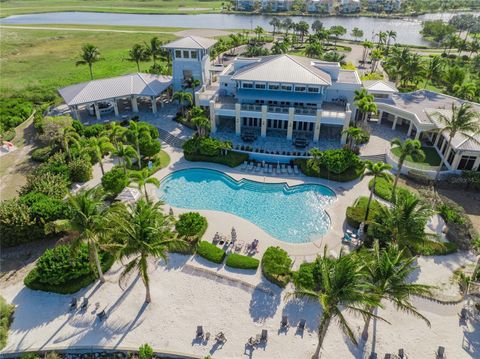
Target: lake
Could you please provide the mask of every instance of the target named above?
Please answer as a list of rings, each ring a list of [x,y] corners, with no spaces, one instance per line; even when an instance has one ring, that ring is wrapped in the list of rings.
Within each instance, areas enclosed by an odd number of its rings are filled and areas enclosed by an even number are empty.
[[[46,13],[18,15],[0,19],[0,24],[20,25],[25,24],[57,24],[114,25],[143,26],[193,28],[232,29],[252,29],[257,26],[261,26],[266,29],[271,29],[269,22],[273,16],[251,15],[217,14],[179,15],[102,13],[84,12],[56,12],[52,13]],[[413,18],[409,17],[398,19],[363,17],[311,17],[291,16],[292,20],[296,22],[303,20],[311,24],[317,19],[321,20],[325,27],[340,25],[348,29],[346,38],[350,38],[350,33],[353,28],[357,27],[363,30],[365,38],[371,39],[375,32],[392,30],[397,32],[397,43],[428,46],[428,42],[424,41],[419,32],[422,26],[422,21],[436,19],[448,20],[454,13],[439,13],[437,14],[428,14]]]

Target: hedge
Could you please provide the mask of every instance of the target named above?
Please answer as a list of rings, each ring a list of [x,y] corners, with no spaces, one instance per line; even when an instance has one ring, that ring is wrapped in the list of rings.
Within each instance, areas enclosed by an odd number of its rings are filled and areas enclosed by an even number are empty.
[[[391,201],[393,186],[393,176],[388,176],[388,178],[377,178],[375,188],[374,193],[381,198],[387,201]],[[403,188],[397,185],[397,195],[401,195],[407,193],[412,193],[407,189]],[[371,189],[373,185],[373,177],[369,183],[369,188]]]
[[[450,242],[440,242],[428,240],[423,243],[415,243],[413,249],[416,254],[425,256],[442,255],[450,254],[455,252],[458,250],[458,246],[454,243]]]
[[[62,294],[71,294],[76,292],[92,283],[96,280],[96,273],[92,271],[88,262],[88,250],[86,245],[82,245],[77,253],[73,254],[78,259],[74,268],[69,265],[69,259],[70,247],[63,245],[46,251],[39,259],[36,265],[28,274],[24,280],[24,284],[31,289]],[[108,253],[100,252],[102,271],[107,272],[114,263],[114,257]],[[59,277],[58,273],[62,273],[63,279]],[[52,276],[51,281],[48,281],[48,276]],[[80,272],[77,273],[77,267]]]
[[[37,162],[46,162],[50,156],[54,149],[50,146],[43,146],[45,147],[40,147],[33,150],[31,154],[31,159]]]
[[[261,262],[258,259],[234,253],[233,253],[228,256],[226,261],[226,265],[233,268],[246,269],[252,269],[256,270]]]
[[[261,262],[263,275],[270,281],[275,284],[281,287],[285,287],[289,282],[291,278],[291,273],[290,269],[292,264],[292,261],[287,252],[279,247],[269,247],[265,252],[262,258]]]
[[[180,215],[178,220],[175,224],[175,228],[180,236],[191,237],[196,237],[196,239],[200,239],[203,235],[208,227],[208,223],[205,217],[201,215],[197,212],[188,212]]]
[[[186,160],[194,162],[209,162],[221,164],[231,167],[236,167],[242,164],[243,162],[248,160],[249,158],[248,154],[229,151],[226,155],[208,156],[196,153],[183,153]]]
[[[204,241],[200,241],[197,246],[197,253],[202,257],[210,261],[218,264],[222,263],[225,257],[225,251],[224,251],[218,247],[208,242]]]
[[[362,197],[364,196],[358,198],[355,202],[353,206],[347,207],[346,212],[346,220],[349,226],[359,229],[360,223],[364,221],[366,209],[368,201],[368,197]],[[374,218],[381,206],[381,204],[376,200],[372,198],[368,220],[370,221]]]
[[[351,167],[342,173],[338,174],[328,171],[326,167],[320,166],[318,171],[315,169],[307,165],[308,159],[302,159],[295,159],[294,162],[299,168],[303,174],[310,177],[314,177],[323,178],[339,182],[348,182],[356,179],[362,176],[364,172],[364,166],[363,161],[355,166]]]
[[[12,319],[15,307],[14,305],[8,304],[4,298],[0,295],[0,351],[6,346],[8,336],[8,332]]]

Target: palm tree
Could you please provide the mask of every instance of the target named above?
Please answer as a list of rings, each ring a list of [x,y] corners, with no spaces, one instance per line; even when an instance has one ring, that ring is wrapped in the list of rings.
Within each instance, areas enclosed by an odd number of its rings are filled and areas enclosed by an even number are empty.
[[[138,158],[138,154],[132,146],[123,144],[122,143],[118,143],[115,150],[114,155],[118,157],[120,161],[121,166],[124,168],[124,172],[126,175],[127,171],[127,166],[131,166],[132,160],[131,162],[131,158],[136,158],[138,162],[139,160],[140,162],[140,158]]]
[[[177,100],[181,108],[182,117],[186,116],[185,115],[185,103],[187,103],[192,106],[192,96],[190,93],[182,91],[178,91],[174,93],[172,98],[173,100]]]
[[[378,49],[374,49],[371,53],[371,58],[372,62],[371,73],[374,73],[377,69],[378,65],[382,59],[383,58],[383,54],[382,50]]]
[[[162,213],[161,202],[153,203],[141,200],[127,207],[123,204],[114,205],[108,216],[109,228],[112,240],[108,247],[119,259],[128,261],[125,265],[120,277],[120,283],[128,278],[128,277],[135,269],[139,274],[146,288],[146,292],[145,303],[151,303],[149,270],[148,265],[150,258],[160,258],[167,262],[167,256],[168,248],[173,245],[180,246],[184,242],[176,239],[174,235],[172,219]]]
[[[399,179],[404,162],[408,156],[412,157],[414,160],[421,161],[425,160],[425,154],[422,148],[421,141],[414,139],[408,139],[403,142],[398,138],[396,138],[391,141],[392,148],[398,148],[400,152],[399,158],[397,166],[398,166],[392,190],[392,201],[395,201],[396,190],[398,179]]]
[[[254,33],[256,34],[257,38],[257,42],[260,42],[261,34],[262,36],[265,32],[264,29],[260,26],[256,26],[255,30],[254,28]]]
[[[370,193],[364,220],[367,221],[369,214],[371,203],[376,186],[376,182],[378,178],[388,178],[388,172],[385,172],[392,168],[392,166],[386,163],[382,162],[378,162],[374,163],[370,161],[365,161],[365,170],[366,168],[365,176],[373,176],[373,182],[370,188]]]
[[[480,125],[478,120],[480,117],[480,113],[474,109],[472,105],[468,103],[462,103],[459,107],[452,103],[451,108],[451,115],[449,116],[443,113],[435,112],[432,116],[436,117],[442,127],[439,131],[439,135],[448,134],[448,140],[447,147],[445,151],[445,155],[442,159],[442,164],[449,155],[452,141],[456,134],[459,134],[476,142],[480,142],[473,136],[480,131]],[[441,166],[440,165],[437,174],[437,179],[439,174]]]
[[[362,42],[363,49],[362,62],[364,65],[365,63],[368,55],[368,51],[372,48],[373,48],[373,43],[370,41],[366,40]]]
[[[137,71],[140,72],[140,69],[139,64],[141,61],[145,61],[148,56],[148,52],[146,48],[143,45],[139,44],[134,44],[131,50],[129,50],[129,57],[125,59],[128,61],[135,62],[137,66]]]
[[[343,65],[345,62],[346,55],[335,51],[329,51],[323,56],[323,60],[330,62],[337,62]]]
[[[322,30],[323,30],[323,24],[320,20],[316,19],[312,24],[311,27],[314,32],[317,33]]]
[[[396,32],[392,30],[387,30],[389,31],[386,31],[387,38],[386,43],[387,47],[386,48],[386,53],[388,56],[390,45],[390,41],[391,39],[396,40],[397,34]]]
[[[294,24],[291,18],[287,17],[282,22],[282,28],[286,29],[285,30],[285,37],[288,36],[288,32],[292,27]]]
[[[315,43],[311,43],[307,45],[306,46],[304,51],[306,56],[312,58],[320,58],[323,53],[323,47],[317,42]]]
[[[470,101],[474,100],[475,97],[477,92],[477,86],[472,82],[464,82],[460,84],[458,83],[453,86],[453,91],[457,97]]]
[[[90,154],[94,160],[98,161],[102,172],[102,176],[105,174],[102,160],[104,156],[110,152],[114,152],[115,148],[112,144],[107,136],[103,136],[99,137],[93,137],[88,140],[86,151],[90,153]]]
[[[146,186],[148,184],[152,184],[158,188],[160,186],[160,182],[157,178],[151,177],[150,176],[149,169],[145,168],[143,170],[136,172],[131,173],[130,178],[133,182],[137,183],[138,188],[142,191],[142,187],[147,201],[149,201],[149,199]]]
[[[274,54],[283,54],[288,52],[288,44],[284,41],[280,41],[276,40],[271,49],[271,52]]]
[[[364,34],[363,30],[359,29],[358,27],[354,27],[351,32],[351,36],[355,38],[360,38],[364,36]]]
[[[439,78],[441,75],[443,70],[444,64],[443,58],[439,56],[432,56],[426,68],[426,80],[424,86],[425,89],[431,81],[435,78]]]
[[[78,145],[78,142],[80,138],[79,134],[76,131],[73,127],[69,126],[64,128],[61,132],[60,139],[61,146],[65,152],[67,156],[68,161],[70,161],[72,157],[71,158],[70,143]]]
[[[373,103],[374,105],[374,97],[373,95],[368,93],[368,91],[364,88],[359,89],[355,90],[354,95],[354,103],[355,105],[358,109],[361,115],[361,116],[360,120],[364,120],[365,116],[366,113],[370,113],[372,112],[374,113],[378,110],[369,104]],[[357,122],[358,117],[357,115],[355,119],[356,121],[354,122]]]
[[[126,128],[122,126],[119,122],[112,121],[109,125],[108,132],[108,136],[110,140],[114,146],[117,146],[119,142],[123,140],[127,130]]]
[[[191,78],[187,80],[185,84],[185,88],[190,88],[192,91],[193,106],[196,106],[195,99],[195,89],[199,86],[201,85],[201,81],[197,79]]]
[[[431,287],[427,285],[412,283],[410,279],[413,273],[418,267],[414,265],[415,257],[407,256],[399,248],[397,244],[390,244],[386,248],[380,249],[379,241],[375,241],[372,249],[366,257],[366,262],[364,255],[362,258],[365,262],[365,271],[367,275],[366,281],[372,285],[373,295],[377,296],[380,300],[384,299],[392,303],[396,309],[413,315],[424,320],[430,328],[430,323],[427,318],[420,314],[413,305],[410,300],[413,295],[425,295],[430,293]],[[368,340],[368,332],[371,316],[366,316],[365,323],[361,339]],[[373,314],[375,307],[370,307],[366,309]]]
[[[210,130],[211,126],[210,120],[207,117],[203,116],[198,116],[193,118],[192,117],[192,122],[197,128],[197,132],[200,137],[206,137],[208,130]]]
[[[156,61],[159,56],[161,56],[162,52],[162,47],[161,49],[162,43],[157,36],[151,38],[149,43],[145,43],[146,54],[152,57],[154,67],[156,65]]]
[[[281,27],[281,22],[279,18],[277,17],[275,17],[270,20],[269,25],[271,25],[273,27],[273,31],[272,36],[275,37],[276,31],[277,29]]]
[[[90,264],[92,268],[95,268],[99,279],[102,283],[105,281],[98,253],[98,249],[100,241],[104,233],[104,218],[107,207],[103,204],[104,197],[98,188],[94,188],[87,190],[83,190],[74,195],[69,195],[68,200],[68,204],[70,216],[69,220],[57,220],[54,224],[55,230],[61,232],[69,232],[74,238],[70,244],[75,251],[81,243],[86,242],[88,246]]]
[[[91,44],[86,44],[82,46],[82,51],[80,55],[80,60],[76,61],[76,66],[83,65],[88,65],[90,74],[91,80],[93,80],[93,64],[101,60],[100,53],[97,47]]]
[[[304,21],[300,21],[296,26],[296,28],[300,35],[301,41],[302,45],[303,44],[305,36],[308,35],[310,25],[306,22]]]
[[[369,114],[373,114],[377,113],[378,109],[376,104],[372,101],[373,100],[369,97],[373,95],[370,95],[356,102],[355,103],[355,104],[358,108],[361,114],[361,119],[365,122],[366,122]]]
[[[151,138],[148,128],[134,121],[129,121],[129,127],[126,134],[130,141],[135,147],[137,154],[137,160],[138,168],[141,169],[141,158],[142,158],[140,150],[140,138],[142,137]]]
[[[312,359],[318,359],[320,356],[320,352],[331,321],[336,319],[345,335],[349,337],[353,343],[358,344],[353,332],[346,320],[342,312],[344,308],[348,311],[366,316],[376,316],[362,308],[379,307],[379,301],[377,297],[371,294],[373,290],[370,284],[366,282],[364,272],[360,262],[351,255],[343,255],[342,251],[338,259],[332,258],[327,256],[325,247],[323,256],[316,258],[320,265],[319,282],[315,290],[300,287],[296,287],[294,293],[288,293],[286,297],[306,298],[318,301],[322,308],[323,313],[320,322],[318,332],[318,343]]]
[[[361,143],[368,135],[364,129],[356,127],[349,127],[341,132],[343,133],[341,134],[346,134],[347,136],[347,140],[348,146],[353,152],[358,143]]]

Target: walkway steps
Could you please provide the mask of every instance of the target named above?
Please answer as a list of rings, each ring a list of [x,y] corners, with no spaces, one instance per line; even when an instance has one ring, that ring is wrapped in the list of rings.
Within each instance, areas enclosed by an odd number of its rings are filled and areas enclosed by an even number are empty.
[[[171,134],[167,131],[163,129],[157,127],[159,134],[159,138],[164,142],[173,147],[179,148],[183,148],[182,147],[185,142],[186,141],[182,139]]]
[[[386,162],[386,154],[378,154],[376,155],[360,155],[360,159],[363,161],[370,160],[368,161],[377,162]]]

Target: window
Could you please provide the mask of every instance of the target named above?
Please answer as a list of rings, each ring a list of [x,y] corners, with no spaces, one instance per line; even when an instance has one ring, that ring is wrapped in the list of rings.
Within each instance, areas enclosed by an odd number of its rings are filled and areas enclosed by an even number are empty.
[[[271,90],[278,90],[280,89],[280,85],[275,83],[271,83],[268,85],[268,89]]]
[[[292,91],[292,85],[281,85],[281,89],[284,91]]]
[[[440,133],[439,135],[440,137],[437,144],[437,148],[440,152],[442,148],[442,146],[445,140],[444,135],[443,137]]]
[[[475,162],[476,161],[476,157],[472,156],[462,156],[458,166],[457,169],[460,170],[472,170]]]
[[[184,80],[188,80],[192,79],[193,75],[191,70],[183,70],[183,76]]]
[[[304,86],[295,86],[295,92],[304,92],[306,91],[306,87]]]
[[[181,50],[175,50],[175,58],[182,58],[181,54]]]
[[[386,94],[373,94],[374,98],[388,98],[388,95]]]
[[[315,87],[308,87],[308,92],[311,93],[319,93],[319,88]]]
[[[192,59],[197,59],[197,51],[191,51],[190,54]]]
[[[252,89],[253,87],[253,83],[243,82],[242,84],[242,88],[247,89]]]
[[[452,148],[450,152],[447,160],[450,165],[451,165],[455,156],[455,150]]]
[[[190,51],[186,50],[184,50],[183,53],[183,58],[187,58],[186,59],[190,58]]]
[[[264,83],[255,83],[255,88],[258,89],[266,89],[266,84]]]

